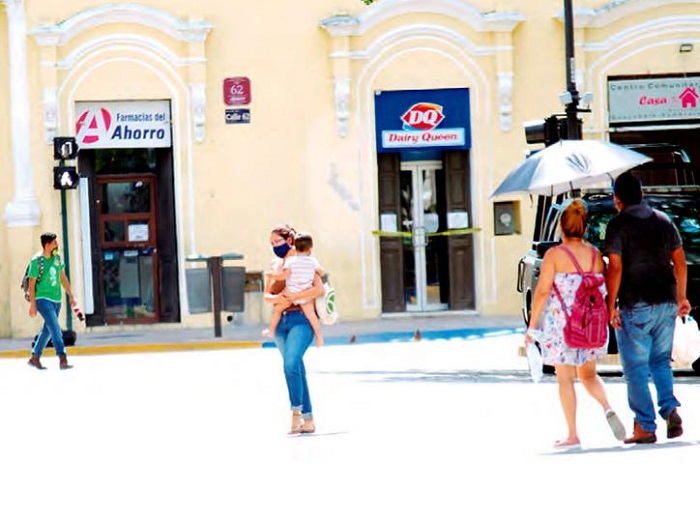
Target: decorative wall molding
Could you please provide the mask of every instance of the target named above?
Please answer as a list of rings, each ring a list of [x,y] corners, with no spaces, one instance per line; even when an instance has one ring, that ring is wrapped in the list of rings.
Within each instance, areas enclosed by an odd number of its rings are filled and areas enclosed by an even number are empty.
[[[500,129],[505,132],[511,130],[512,120],[512,108],[513,80],[513,72],[499,72],[497,76],[498,80],[498,90],[499,119]]]
[[[205,138],[206,108],[206,86],[202,83],[195,83],[190,85],[192,119],[195,141],[199,143],[203,142]]]
[[[71,71],[80,63],[85,63],[88,58],[111,52],[127,55],[139,54],[143,50],[152,51],[172,66],[186,69],[181,73],[190,83],[191,111],[195,141],[199,143],[204,142],[206,117],[206,68],[205,41],[213,26],[209,23],[199,20],[184,20],[158,9],[134,3],[113,3],[86,9],[58,23],[41,25],[30,32],[40,47],[44,94],[44,123],[47,139],[51,133],[57,131],[58,124],[50,92],[57,81],[57,71]],[[81,43],[74,48],[69,48],[66,56],[59,56],[59,49],[68,45],[73,38],[90,29],[109,24],[131,24],[154,29],[187,46],[184,57],[176,54],[181,45],[172,47],[148,34],[141,34],[137,28],[130,32],[107,32]]]
[[[213,27],[209,22],[194,20],[183,20],[158,9],[139,4],[129,3],[113,3],[86,9],[59,23],[41,25],[30,32],[40,46],[63,46],[78,34],[98,26],[108,24],[127,23],[143,25],[165,33],[177,40],[183,42],[204,42]]]
[[[359,30],[360,22],[358,18],[345,13],[341,13],[322,20],[319,24],[320,27],[327,31],[331,37],[346,36],[353,36],[359,34]]]
[[[342,12],[321,20],[318,25],[331,37],[332,48],[329,56],[333,63],[334,93],[338,133],[342,138],[348,134],[348,122],[350,115],[349,98],[351,94],[352,78],[350,60],[367,60],[398,42],[419,39],[423,39],[429,47],[446,42],[460,42],[460,46],[471,56],[497,56],[497,78],[500,119],[500,126],[503,131],[509,131],[511,124],[513,81],[512,40],[512,30],[526,18],[518,12],[483,12],[474,6],[462,0],[382,0],[371,5],[356,16]],[[495,33],[494,45],[480,46],[471,41],[468,36],[447,24],[406,23],[387,29],[361,48],[357,48],[357,37],[364,35],[381,24],[404,15],[413,15],[417,13],[438,14],[456,20],[476,31]]]
[[[334,81],[335,107],[336,111],[336,123],[338,135],[344,139],[348,134],[349,127],[350,105],[351,79],[346,77],[341,78],[336,78]]]
[[[469,3],[462,0],[382,0],[373,4],[368,8],[362,11],[358,18],[359,26],[359,34],[363,34],[378,25],[394,17],[407,14],[420,13],[442,14],[455,19],[470,26],[474,30],[480,32],[510,32],[521,22],[525,20],[522,14],[515,12],[483,12]]]
[[[599,28],[607,26],[623,18],[642,12],[646,12],[665,7],[669,7],[688,4],[698,5],[698,0],[614,0],[598,8],[580,8],[574,9],[574,23],[576,28]],[[563,23],[564,19],[563,9],[554,16]]]
[[[685,16],[676,16],[657,18],[626,28],[612,35],[605,40],[596,42],[591,41],[587,42],[582,45],[583,49],[587,51],[605,51],[618,48],[624,45],[628,45],[633,41],[641,41],[655,38],[662,34],[679,33],[679,34],[687,31],[696,32],[700,26],[700,15],[689,15]]]
[[[69,70],[88,55],[102,49],[124,50],[124,48],[144,48],[155,52],[175,67],[184,67],[206,63],[206,59],[202,57],[180,57],[173,50],[163,43],[148,36],[128,33],[112,33],[107,35],[98,37],[72,49],[63,59],[49,63],[42,63],[41,66],[54,66],[59,70]]]
[[[466,36],[450,28],[444,26],[428,24],[408,24],[388,30],[369,43],[365,49],[351,50],[337,50],[331,53],[329,57],[333,59],[344,58],[355,60],[364,60],[396,41],[419,36],[435,40],[448,40],[460,43],[471,56],[492,56],[502,53],[510,53],[514,48],[510,45],[497,45],[481,46],[477,45]]]
[[[42,104],[44,124],[45,140],[47,144],[52,144],[57,131],[58,123],[57,88],[52,87],[43,87]]]
[[[392,18],[402,15],[420,13],[441,14],[466,24],[478,32],[512,32],[518,24],[526,19],[522,14],[515,12],[482,12],[468,3],[460,0],[382,0],[365,9],[358,17],[345,13],[341,13],[322,20],[320,24],[332,37],[341,36],[361,36],[378,25]]]

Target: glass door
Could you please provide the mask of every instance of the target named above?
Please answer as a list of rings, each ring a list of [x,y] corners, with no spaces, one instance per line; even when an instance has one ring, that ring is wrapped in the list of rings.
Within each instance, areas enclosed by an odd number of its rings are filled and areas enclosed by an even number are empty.
[[[405,234],[403,239],[404,281],[406,310],[416,312],[448,310],[448,293],[447,246],[446,237],[438,234],[446,229],[446,203],[445,180],[441,161],[402,162],[400,177],[401,209],[401,229]]]
[[[141,175],[120,175],[98,176],[96,193],[100,228],[100,241],[102,254],[100,271],[105,300],[105,318],[107,323],[149,323],[158,321],[158,263],[156,240],[155,176],[151,174]]]

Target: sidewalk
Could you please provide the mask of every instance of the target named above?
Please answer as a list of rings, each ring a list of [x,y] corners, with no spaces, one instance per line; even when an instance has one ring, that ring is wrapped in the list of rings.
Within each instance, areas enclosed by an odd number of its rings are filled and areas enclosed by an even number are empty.
[[[96,327],[85,330],[78,329],[76,346],[68,348],[68,354],[75,355],[207,349],[273,347],[274,343],[260,335],[264,325],[242,325],[223,322],[221,338],[215,337],[213,326],[205,328],[186,328],[178,324],[164,324],[145,326],[118,326]],[[339,322],[335,325],[323,327],[325,343],[330,345],[370,343],[422,339],[473,338],[500,331],[507,332],[525,331],[521,317],[482,317],[470,314],[446,313],[438,315],[404,315],[365,320]],[[0,339],[0,357],[23,357],[29,354],[32,338]]]

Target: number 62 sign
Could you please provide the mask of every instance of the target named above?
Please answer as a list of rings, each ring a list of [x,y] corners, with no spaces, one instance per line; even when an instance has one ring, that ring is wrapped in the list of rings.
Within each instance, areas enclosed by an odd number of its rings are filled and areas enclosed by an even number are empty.
[[[250,103],[251,99],[251,90],[249,78],[245,77],[224,78],[223,87],[223,91],[224,103],[227,105],[246,105]]]

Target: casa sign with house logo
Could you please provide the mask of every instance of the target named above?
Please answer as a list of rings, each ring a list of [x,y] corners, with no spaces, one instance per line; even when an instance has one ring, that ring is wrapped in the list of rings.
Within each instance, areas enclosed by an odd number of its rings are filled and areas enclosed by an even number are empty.
[[[650,122],[676,122],[700,119],[700,76],[686,76],[684,77],[675,77],[628,79],[609,79],[608,87],[609,121],[611,125],[628,124],[638,124]]]
[[[76,102],[76,141],[80,149],[113,148],[170,148],[172,143],[170,102],[166,100],[148,101]]]
[[[417,91],[378,91],[375,96],[375,116],[377,135],[377,148],[379,152],[397,151],[397,149],[467,149],[471,147],[469,104],[469,89],[437,89]]]

